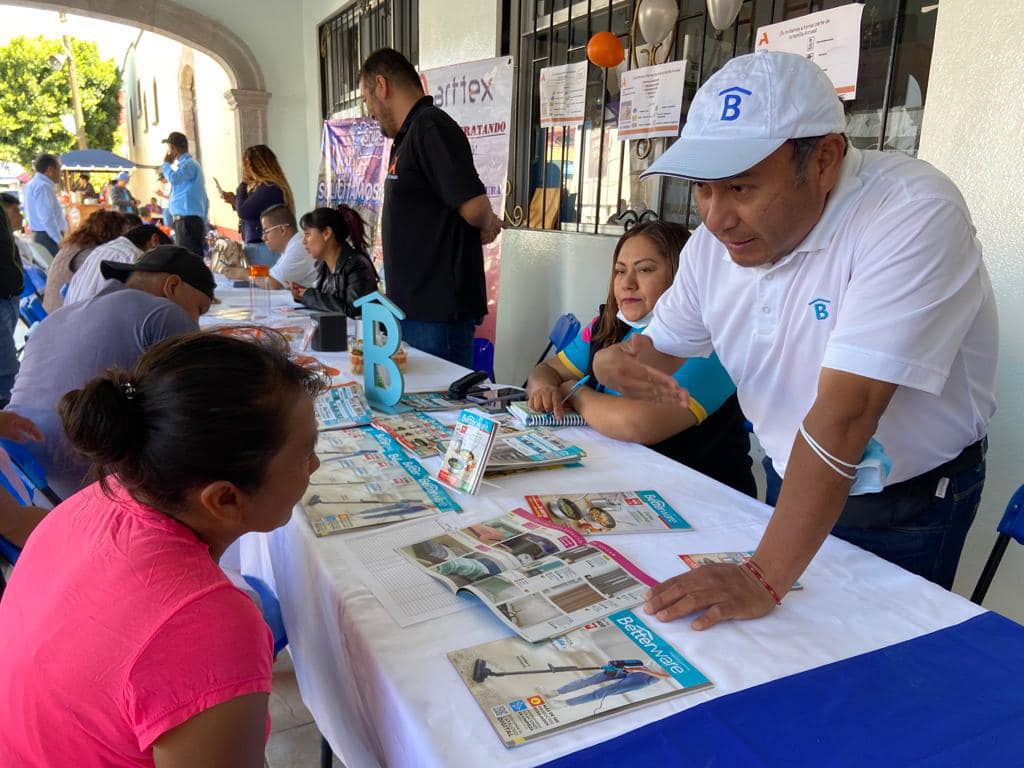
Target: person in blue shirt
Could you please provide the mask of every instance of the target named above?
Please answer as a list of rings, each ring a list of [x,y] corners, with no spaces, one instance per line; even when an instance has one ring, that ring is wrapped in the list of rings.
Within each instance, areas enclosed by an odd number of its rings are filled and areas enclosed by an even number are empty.
[[[172,218],[176,244],[187,249],[199,257],[204,255],[205,225],[208,212],[208,201],[202,169],[189,153],[187,136],[179,132],[171,132],[164,141],[168,148],[162,167],[162,173],[171,185],[168,209]]]
[[[678,265],[679,254],[689,235],[685,226],[665,221],[650,221],[635,226],[621,237],[613,254],[613,268],[607,299],[596,318],[561,352],[537,366],[528,380],[529,407],[559,416],[570,406],[584,417],[590,427],[609,437],[643,444],[664,455],[754,497],[757,489],[750,468],[749,439],[735,393],[735,386],[714,353],[708,358],[690,358],[676,371],[675,378],[689,393],[689,409],[683,410],[672,404],[653,403],[623,396],[598,382],[592,370],[594,353],[644,330],[662,293],[672,284]],[[563,406],[562,401],[574,383],[589,375],[588,385],[578,389]]]
[[[51,154],[44,153],[37,156],[33,164],[35,173],[24,189],[24,200],[27,219],[35,241],[44,247],[51,255],[55,256],[60,242],[67,231],[68,225],[56,194],[56,189],[61,177],[61,166],[59,158]]]

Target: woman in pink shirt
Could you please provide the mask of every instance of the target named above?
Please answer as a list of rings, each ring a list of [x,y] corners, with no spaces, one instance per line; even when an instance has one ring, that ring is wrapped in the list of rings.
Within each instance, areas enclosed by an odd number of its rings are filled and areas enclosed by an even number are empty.
[[[255,605],[228,581],[216,563],[227,547],[244,532],[272,530],[286,523],[318,465],[313,399],[322,386],[321,374],[293,364],[279,339],[262,342],[200,332],[170,339],[150,348],[131,373],[112,372],[63,397],[59,410],[70,441],[93,462],[99,480],[55,508],[34,531],[17,563],[0,610],[0,766],[148,766],[261,767],[269,724],[267,710],[272,664],[272,638]]]

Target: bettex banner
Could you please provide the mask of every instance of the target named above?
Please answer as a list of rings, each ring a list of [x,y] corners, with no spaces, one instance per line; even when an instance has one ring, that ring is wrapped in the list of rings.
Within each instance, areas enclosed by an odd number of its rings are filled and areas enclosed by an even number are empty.
[[[381,212],[387,158],[391,142],[381,134],[377,122],[368,118],[328,120],[324,122],[322,138],[322,156],[316,192],[316,207],[345,204],[359,212],[365,224],[367,242],[371,244],[371,256],[376,264],[380,265],[382,256],[378,234]]]
[[[433,97],[435,105],[443,109],[462,127],[470,143],[477,172],[486,189],[492,208],[499,218],[504,218],[505,194],[509,154],[513,80],[513,63],[511,57],[500,57],[432,69],[420,72],[425,92]],[[500,268],[501,238],[483,248],[488,313],[475,335],[494,341]]]

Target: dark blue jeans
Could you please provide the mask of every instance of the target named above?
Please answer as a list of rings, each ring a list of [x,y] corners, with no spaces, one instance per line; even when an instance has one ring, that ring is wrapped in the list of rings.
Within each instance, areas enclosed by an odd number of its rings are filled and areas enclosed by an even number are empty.
[[[45,232],[36,231],[32,233],[34,242],[44,247],[52,256],[56,256],[58,249],[58,244]]]
[[[0,298],[0,407],[4,406],[9,402],[14,381],[19,369],[19,363],[13,334],[16,327],[19,315],[19,297],[15,296],[7,298]]]
[[[402,338],[408,345],[466,368],[473,368],[473,336],[477,323],[473,321],[436,322],[407,320],[401,320]]]
[[[943,497],[936,495],[940,478],[929,475],[923,482],[913,479],[890,486],[880,493],[849,497],[832,534],[947,589],[951,589],[966,536],[977,511],[986,475],[985,459],[950,473]],[[775,505],[781,480],[766,457],[764,464],[768,480],[768,503]]]

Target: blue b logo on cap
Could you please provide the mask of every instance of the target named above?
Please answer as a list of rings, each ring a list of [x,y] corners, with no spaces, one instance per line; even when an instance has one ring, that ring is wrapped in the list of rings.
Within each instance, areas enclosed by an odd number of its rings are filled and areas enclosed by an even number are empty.
[[[725,96],[723,103],[723,108],[720,121],[734,121],[740,117],[740,109],[742,98],[741,94],[749,96],[752,92],[737,86],[733,86],[724,90],[720,91],[718,95]]]

